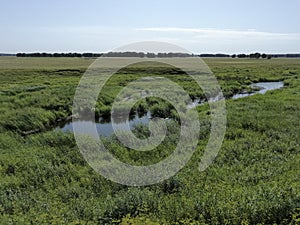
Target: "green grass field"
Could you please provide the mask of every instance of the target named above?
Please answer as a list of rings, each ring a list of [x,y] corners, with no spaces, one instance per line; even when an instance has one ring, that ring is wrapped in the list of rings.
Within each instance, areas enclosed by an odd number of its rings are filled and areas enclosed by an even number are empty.
[[[206,171],[199,173],[198,166],[210,132],[210,111],[207,105],[197,106],[201,127],[201,137],[196,151],[189,163],[176,175],[160,184],[143,187],[128,187],[111,182],[95,172],[84,160],[77,147],[72,133],[65,133],[55,130],[58,121],[67,119],[72,113],[73,96],[78,83],[82,75],[94,59],[65,58],[28,58],[0,57],[0,224],[201,224],[300,224],[300,182],[299,178],[300,164],[300,79],[300,59],[273,59],[269,60],[235,59],[204,59],[217,78],[225,96],[229,97],[244,90],[250,90],[249,84],[262,81],[283,81],[285,85],[283,89],[270,91],[263,95],[256,95],[236,100],[230,99],[226,101],[227,113],[227,129],[224,142],[218,156]],[[143,76],[163,74],[179,84],[194,98],[203,97],[202,91],[184,74],[170,72],[168,68],[153,67],[146,69],[136,67],[123,70],[111,78],[99,97],[95,111],[97,116],[107,115],[115,96],[129,82]],[[174,122],[170,124],[171,132],[160,146],[150,154],[138,153],[119,145],[115,137],[105,140],[116,157],[126,162],[140,164],[150,164],[167,156],[176,146],[178,125]],[[158,108],[170,114],[170,108],[164,101],[150,101],[150,105],[140,102],[147,109],[153,110]],[[136,131],[137,135],[143,136],[147,134],[147,127],[138,127]]]

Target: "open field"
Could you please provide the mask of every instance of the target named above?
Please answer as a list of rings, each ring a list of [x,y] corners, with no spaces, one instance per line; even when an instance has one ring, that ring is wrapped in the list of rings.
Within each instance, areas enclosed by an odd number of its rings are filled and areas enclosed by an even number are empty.
[[[138,188],[122,186],[107,180],[92,170],[82,157],[77,147],[72,133],[64,133],[53,129],[59,121],[67,119],[72,113],[73,96],[81,76],[94,59],[64,58],[28,58],[0,57],[0,221],[4,224],[176,224],[300,224],[300,182],[299,178],[300,164],[300,59],[277,59],[265,60],[243,59],[204,59],[217,78],[226,98],[243,91],[251,91],[250,84],[254,82],[269,81],[283,81],[285,85],[283,89],[268,92],[264,95],[257,95],[237,100],[227,99],[227,129],[224,142],[218,156],[212,165],[201,174],[197,169],[208,138],[210,126],[210,111],[207,105],[197,106],[201,127],[201,137],[196,151],[190,162],[175,176],[160,184]],[[134,67],[127,70],[123,70],[110,79],[100,96],[95,111],[97,116],[108,115],[114,98],[123,86],[139,77],[163,74],[183,87],[192,98],[203,98],[203,94],[187,76],[179,71],[158,67],[144,68]],[[121,160],[138,165],[151,164],[169,155],[176,146],[178,125],[175,121],[169,124],[170,131],[165,141],[154,151],[149,154],[135,152],[119,145],[115,137],[106,140],[112,152]],[[147,103],[142,101],[136,108],[143,108],[152,112],[162,112],[167,116],[176,117],[168,104],[159,100],[150,99]],[[146,137],[148,131],[146,127],[137,127],[135,133],[141,137]]]

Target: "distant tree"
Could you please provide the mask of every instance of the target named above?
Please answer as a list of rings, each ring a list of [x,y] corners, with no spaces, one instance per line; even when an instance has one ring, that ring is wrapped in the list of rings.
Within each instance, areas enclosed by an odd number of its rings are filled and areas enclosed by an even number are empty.
[[[236,58],[237,57],[236,54],[234,54],[230,56],[232,57],[230,58]]]
[[[261,56],[263,59],[267,58],[267,56],[264,52]]]
[[[300,54],[286,54],[286,57],[291,58],[299,58],[300,56]]]
[[[17,53],[16,56],[19,57],[26,57],[26,54],[24,53]]]
[[[146,55],[147,58],[155,58],[157,56],[153,53],[149,53],[149,51]]]
[[[245,54],[238,54],[238,56],[236,57],[241,58],[246,58],[248,56]]]
[[[157,57],[159,58],[163,58],[167,57],[167,53],[157,53]]]
[[[198,56],[203,57],[215,57],[215,54],[201,54]]]
[[[251,55],[250,53],[250,58],[254,58],[258,59],[262,56],[261,55],[260,53],[252,53]]]
[[[223,54],[219,53],[214,55],[216,56],[214,57],[229,57],[231,56],[227,54]]]

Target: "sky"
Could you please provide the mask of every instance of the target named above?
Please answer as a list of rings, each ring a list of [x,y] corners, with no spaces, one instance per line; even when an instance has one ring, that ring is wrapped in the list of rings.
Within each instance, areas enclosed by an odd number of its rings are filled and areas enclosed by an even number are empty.
[[[300,0],[274,0],[270,1],[264,0],[253,0],[249,1],[239,0],[143,0],[88,0],[84,1],[74,0],[1,0],[0,37],[0,53],[32,52],[106,52],[127,44],[142,41],[162,41],[177,45],[194,53],[249,53],[254,52],[277,53],[300,53]]]

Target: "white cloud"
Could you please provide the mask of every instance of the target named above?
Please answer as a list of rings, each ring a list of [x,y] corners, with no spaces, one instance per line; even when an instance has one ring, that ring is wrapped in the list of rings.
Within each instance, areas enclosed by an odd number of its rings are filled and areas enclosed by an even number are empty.
[[[207,36],[220,37],[234,37],[239,38],[243,37],[260,38],[272,38],[279,39],[277,38],[292,39],[300,39],[300,34],[294,33],[280,33],[264,32],[253,30],[255,29],[243,30],[220,29],[206,28],[188,28],[168,27],[152,27],[148,28],[139,28],[136,30],[142,31],[163,32],[182,34],[190,35],[193,34],[197,36],[202,35]]]

